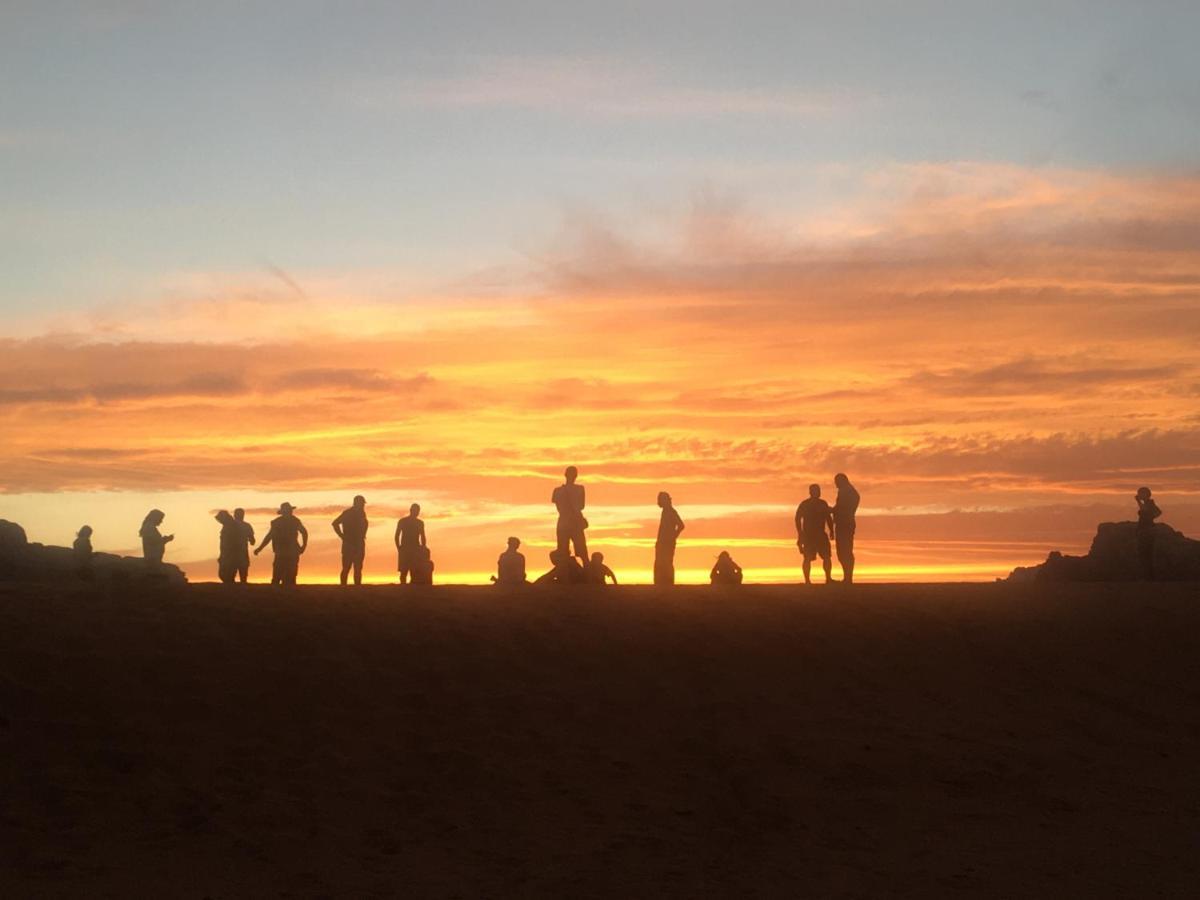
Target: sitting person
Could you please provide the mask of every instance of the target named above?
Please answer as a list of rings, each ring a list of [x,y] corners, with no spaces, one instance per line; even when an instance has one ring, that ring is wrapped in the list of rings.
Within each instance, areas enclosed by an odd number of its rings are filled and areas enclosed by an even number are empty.
[[[543,585],[554,584],[569,585],[586,583],[587,577],[583,567],[568,551],[556,549],[549,554],[553,567],[535,580],[534,585]]]
[[[507,543],[507,549],[499,556],[497,565],[498,571],[497,575],[492,576],[492,581],[499,585],[522,585],[527,583],[526,568],[526,561],[524,555],[519,552],[520,540],[515,537],[509,537]]]
[[[427,546],[422,545],[414,549],[414,557],[410,573],[410,583],[414,585],[433,585],[434,564],[431,557],[431,552]]]
[[[79,531],[73,545],[73,553],[75,570],[79,577],[86,580],[91,578],[93,574],[93,551],[91,540],[93,529],[85,524]]]
[[[617,580],[611,568],[604,564],[604,557],[602,553],[594,552],[585,570],[588,584],[597,585],[606,585],[607,579],[611,579],[613,584],[617,585]]]
[[[727,551],[721,551],[710,574],[710,580],[712,585],[740,585],[743,580],[743,572],[741,567],[733,560]]]

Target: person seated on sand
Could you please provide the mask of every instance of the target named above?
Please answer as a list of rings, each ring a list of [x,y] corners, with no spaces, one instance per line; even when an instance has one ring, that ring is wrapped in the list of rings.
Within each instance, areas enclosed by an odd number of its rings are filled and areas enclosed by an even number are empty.
[[[743,581],[743,570],[731,557],[727,551],[721,551],[710,573],[710,582],[714,585],[740,585]]]
[[[1138,555],[1144,579],[1154,580],[1155,520],[1163,514],[1153,499],[1151,490],[1143,485],[1136,493],[1135,497],[1138,508],[1138,519],[1136,529]]]
[[[237,575],[241,558],[246,549],[245,532],[241,524],[226,510],[219,510],[214,517],[221,525],[219,540],[218,573],[219,580],[226,584],[233,584]]]
[[[85,525],[80,528],[73,544],[73,553],[75,569],[80,578],[90,580],[93,575],[93,549],[91,541],[93,530],[90,525]]]
[[[515,537],[509,537],[507,541],[507,549],[498,557],[497,568],[497,575],[492,576],[492,581],[498,585],[506,586],[527,584],[526,565],[525,556],[519,552],[520,540]]]
[[[615,574],[604,562],[604,555],[600,552],[594,552],[585,570],[587,582],[594,585],[606,585],[608,579],[612,580],[613,585],[618,584]]]
[[[149,566],[154,567],[161,565],[165,552],[165,545],[174,540],[174,535],[162,535],[158,530],[165,518],[165,514],[157,509],[152,509],[146,516],[139,531],[143,546],[143,556]]]
[[[435,565],[431,557],[431,552],[427,545],[422,545],[414,549],[414,556],[410,576],[412,585],[432,585]]]
[[[550,553],[550,559],[553,567],[534,581],[534,585],[547,585],[551,584],[570,585],[584,584],[587,580],[585,570],[575,557],[568,552],[556,549]]]

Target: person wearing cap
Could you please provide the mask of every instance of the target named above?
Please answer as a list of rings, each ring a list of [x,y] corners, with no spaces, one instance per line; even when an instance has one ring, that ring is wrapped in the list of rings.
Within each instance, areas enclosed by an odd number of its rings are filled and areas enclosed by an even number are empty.
[[[272,585],[294,586],[297,580],[299,557],[305,552],[308,541],[308,534],[302,522],[294,515],[295,509],[290,503],[284,502],[279,509],[279,516],[270,523],[268,532],[254,552],[258,556],[268,543],[272,545],[274,557]]]
[[[366,500],[361,494],[353,498],[353,505],[337,516],[332,523],[333,529],[342,542],[342,565],[340,575],[340,583],[346,586],[350,569],[353,568],[355,586],[362,584],[362,571],[365,558],[365,542],[369,523],[365,512]]]

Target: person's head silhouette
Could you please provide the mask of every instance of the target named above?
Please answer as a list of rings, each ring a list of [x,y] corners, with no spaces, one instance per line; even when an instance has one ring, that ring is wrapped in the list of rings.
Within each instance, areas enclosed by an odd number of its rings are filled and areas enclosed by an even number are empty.
[[[1135,496],[1140,500],[1145,500],[1151,498],[1152,494],[1151,490],[1148,487],[1144,486],[1138,489]]]
[[[78,537],[86,539],[91,537],[93,533],[92,527],[88,525],[83,525],[77,533]]]
[[[366,507],[366,501],[364,496],[360,495],[356,495],[353,499],[353,505],[355,508],[362,509]]]
[[[280,506],[278,511],[280,515],[290,516],[295,512],[295,507],[288,502],[283,502]]]
[[[510,551],[516,551],[519,547],[521,543],[517,537],[509,537],[507,540],[507,546]]]
[[[577,480],[578,474],[578,469],[574,466],[570,466],[566,468],[564,475],[566,483],[572,484]]]
[[[665,509],[671,506],[672,500],[670,494],[664,491],[658,493],[657,502],[658,506]]]
[[[834,478],[834,484],[840,489],[846,488],[850,483],[848,477],[843,473],[837,473]]]
[[[592,555],[591,560],[593,564],[598,565],[603,564],[604,556],[602,552],[594,552]]]
[[[821,494],[821,490],[819,484],[813,484],[809,485],[809,494],[811,498],[816,499],[820,498]]]
[[[245,512],[243,508],[236,508],[233,512],[233,516],[235,520],[239,521],[243,521],[245,516]]]

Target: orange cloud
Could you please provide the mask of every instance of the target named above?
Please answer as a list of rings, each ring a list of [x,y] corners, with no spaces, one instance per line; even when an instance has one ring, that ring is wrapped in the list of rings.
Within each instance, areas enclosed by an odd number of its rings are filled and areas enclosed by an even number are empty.
[[[631,521],[630,529],[604,532],[634,572],[648,567],[656,490],[668,485],[682,506],[717,505],[724,511],[696,531],[689,564],[698,572],[713,547],[741,537],[737,509],[779,507],[778,530],[742,552],[763,571],[783,572],[796,561],[788,549],[789,511],[809,483],[848,470],[865,493],[864,516],[885,509],[1036,509],[1048,501],[1107,506],[1143,482],[1176,499],[1167,520],[1193,529],[1200,428],[1194,337],[1200,329],[1200,179],[961,166],[886,172],[867,184],[891,202],[783,225],[707,200],[687,212],[673,233],[634,236],[598,218],[577,215],[531,270],[496,296],[391,297],[385,287],[312,273],[257,279],[199,278],[161,308],[109,309],[100,328],[85,317],[48,323],[42,335],[3,341],[0,357],[0,486],[11,495],[71,491],[191,491],[206,502],[221,492],[368,491],[438,497],[487,531],[455,526],[464,549],[448,551],[446,572],[483,572],[509,527],[535,542],[552,527],[549,514],[504,518],[503,507],[547,508],[549,491],[567,461],[581,465],[598,508],[596,523]],[[976,576],[1062,544],[1076,550],[1087,536],[1076,522],[1028,547],[993,519],[976,517],[981,529],[953,555],[957,572]],[[934,535],[923,550],[906,549],[914,523],[880,516],[862,534],[863,543],[897,541],[876,563],[891,573],[948,537]]]

